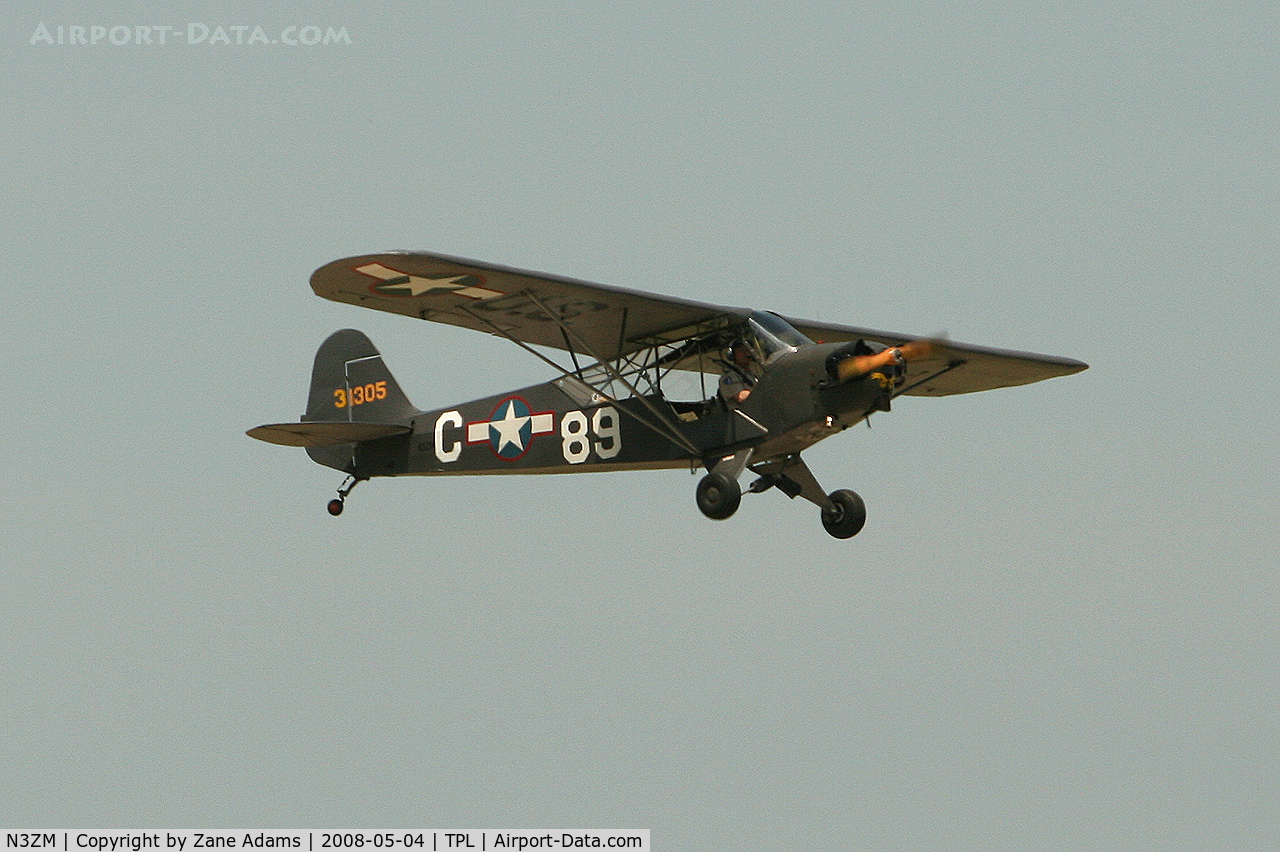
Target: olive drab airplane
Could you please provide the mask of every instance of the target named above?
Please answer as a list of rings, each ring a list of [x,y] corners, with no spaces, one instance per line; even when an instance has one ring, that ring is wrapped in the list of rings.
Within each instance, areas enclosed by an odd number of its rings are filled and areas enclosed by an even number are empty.
[[[320,267],[310,278],[315,293],[328,299],[471,329],[506,338],[552,366],[557,377],[541,384],[445,408],[421,410],[411,404],[368,338],[358,330],[339,330],[323,342],[315,357],[306,411],[299,422],[257,426],[248,435],[271,443],[304,447],[312,460],[348,474],[327,510],[337,516],[355,484],[382,475],[535,474],[675,468],[706,469],[696,488],[696,504],[707,517],[725,520],[740,506],[742,473],[753,473],[750,494],[773,490],[817,504],[827,533],[842,539],[860,532],[867,514],[862,500],[853,490],[824,491],[800,455],[806,448],[879,412],[886,412],[897,395],[944,396],[1026,384],[1087,369],[1079,361],[784,317],[774,313],[702,303],[424,252],[397,252],[346,258]],[[562,351],[554,361],[545,349]]]

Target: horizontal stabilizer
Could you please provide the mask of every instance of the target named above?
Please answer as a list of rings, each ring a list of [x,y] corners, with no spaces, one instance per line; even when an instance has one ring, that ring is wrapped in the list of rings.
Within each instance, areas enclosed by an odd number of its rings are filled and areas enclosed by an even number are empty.
[[[300,447],[313,447],[330,446],[367,441],[409,433],[411,428],[401,425],[354,422],[330,422],[318,421],[262,425],[246,431],[250,437],[280,445]]]

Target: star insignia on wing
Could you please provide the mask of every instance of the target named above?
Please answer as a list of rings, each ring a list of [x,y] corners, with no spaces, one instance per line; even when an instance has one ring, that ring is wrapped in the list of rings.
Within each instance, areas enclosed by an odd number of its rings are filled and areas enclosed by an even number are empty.
[[[354,268],[358,272],[378,280],[370,288],[373,292],[383,295],[414,297],[452,293],[474,299],[491,299],[505,294],[484,286],[481,278],[471,274],[425,276],[404,273],[379,263],[370,263]]]

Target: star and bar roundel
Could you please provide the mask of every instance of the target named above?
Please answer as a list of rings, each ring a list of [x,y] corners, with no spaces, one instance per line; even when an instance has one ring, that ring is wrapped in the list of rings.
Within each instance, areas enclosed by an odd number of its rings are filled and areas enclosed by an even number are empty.
[[[444,275],[429,277],[404,273],[380,263],[369,263],[355,268],[355,271],[374,279],[370,286],[371,292],[381,295],[404,297],[415,297],[450,293],[478,300],[492,299],[505,294],[485,286],[482,278],[473,274]]]
[[[555,432],[554,412],[533,413],[525,399],[513,396],[503,400],[494,408],[489,420],[467,423],[467,444],[488,443],[493,451],[499,458],[509,461],[520,458],[527,452],[534,437]]]

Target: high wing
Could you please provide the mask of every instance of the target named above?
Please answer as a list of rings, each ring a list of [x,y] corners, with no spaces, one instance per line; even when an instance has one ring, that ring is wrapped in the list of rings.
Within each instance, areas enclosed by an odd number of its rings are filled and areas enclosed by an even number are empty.
[[[333,261],[314,271],[310,285],[320,297],[491,333],[529,344],[588,354],[598,361],[612,361],[659,343],[680,341],[743,321],[751,311],[602,285],[563,277],[426,252],[394,252],[359,256]]]
[[[945,340],[934,340],[928,354],[914,359],[909,363],[905,388],[899,392],[916,396],[947,396],[1027,384],[1050,378],[1073,374],[1087,369],[1087,364],[1074,359],[986,347]],[[822,322],[785,318],[798,330],[816,342],[832,343],[862,339],[890,346],[900,346],[920,337],[915,336]]]
[[[659,344],[704,337],[746,321],[750,310],[643,292],[434,253],[401,251],[357,256],[333,261],[317,269],[310,278],[313,291],[328,299],[490,333],[522,343],[586,354],[599,362],[610,362]],[[1085,370],[1086,364],[1072,359],[998,349],[948,341],[937,341],[928,355],[911,361],[904,393],[919,396],[944,396],[1025,384]],[[918,336],[784,317],[792,326],[817,343],[834,343],[861,339],[892,346],[907,343]],[[683,359],[665,362],[673,369],[708,369],[700,349]]]

